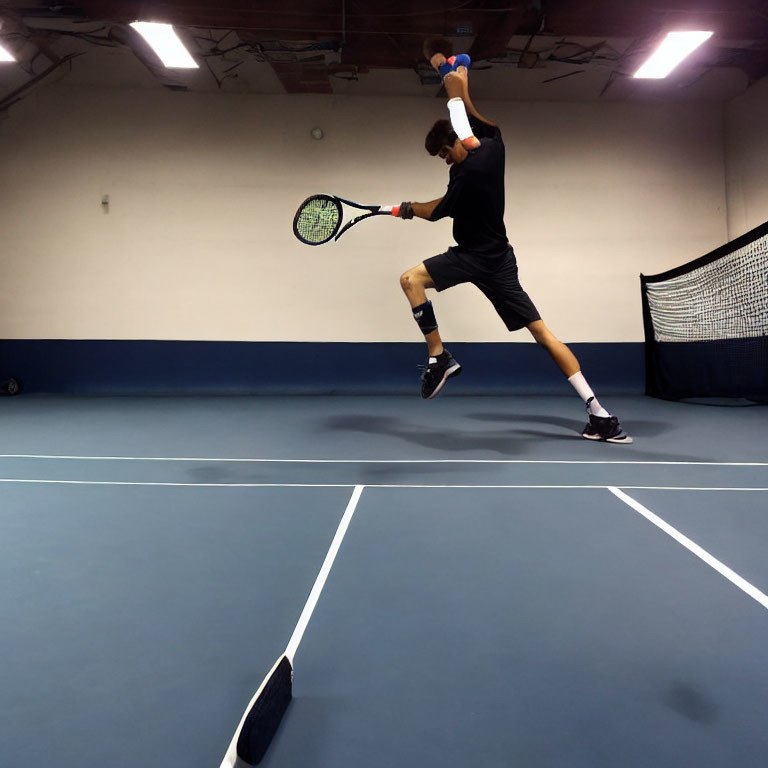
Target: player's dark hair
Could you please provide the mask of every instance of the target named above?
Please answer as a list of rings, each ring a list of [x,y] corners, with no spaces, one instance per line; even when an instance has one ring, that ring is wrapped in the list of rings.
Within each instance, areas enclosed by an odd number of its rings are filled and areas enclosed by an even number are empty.
[[[444,146],[453,146],[457,138],[450,121],[446,119],[440,119],[435,122],[426,137],[425,142],[425,148],[431,156],[437,155]]]

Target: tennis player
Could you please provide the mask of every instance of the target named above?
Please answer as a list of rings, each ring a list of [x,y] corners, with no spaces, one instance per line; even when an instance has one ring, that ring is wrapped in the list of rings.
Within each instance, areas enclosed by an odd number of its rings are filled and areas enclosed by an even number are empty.
[[[505,149],[499,128],[479,113],[470,100],[468,88],[469,57],[463,54],[447,59],[442,51],[450,51],[448,41],[428,40],[424,50],[431,64],[442,76],[448,99],[449,119],[438,120],[427,134],[425,146],[430,155],[439,157],[450,166],[448,187],[443,197],[426,203],[406,202],[401,204],[398,215],[405,219],[416,217],[431,221],[451,216],[456,245],[408,270],[400,278],[402,288],[410,303],[414,317],[428,345],[428,363],[422,378],[422,398],[431,399],[438,395],[448,380],[461,372],[461,366],[443,345],[433,307],[426,294],[427,289],[443,290],[462,283],[472,283],[489,299],[510,332],[526,327],[537,343],[546,350],[586,404],[589,420],[582,432],[583,437],[592,440],[629,444],[633,441],[623,430],[617,417],[603,408],[581,372],[579,362],[569,348],[555,337],[542,320],[534,304],[519,283],[515,253],[507,238],[504,222],[504,189]]]

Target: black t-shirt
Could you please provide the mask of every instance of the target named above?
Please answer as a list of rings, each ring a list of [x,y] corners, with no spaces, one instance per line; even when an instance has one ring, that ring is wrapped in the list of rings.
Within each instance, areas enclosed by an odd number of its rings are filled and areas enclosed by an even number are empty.
[[[505,149],[499,128],[482,122],[470,116],[470,124],[476,137],[480,140],[480,146],[470,151],[463,162],[451,165],[448,188],[444,196],[429,218],[432,222],[448,216],[453,218],[453,236],[460,249],[486,255],[497,255],[509,246],[503,219],[505,202],[504,183]]]

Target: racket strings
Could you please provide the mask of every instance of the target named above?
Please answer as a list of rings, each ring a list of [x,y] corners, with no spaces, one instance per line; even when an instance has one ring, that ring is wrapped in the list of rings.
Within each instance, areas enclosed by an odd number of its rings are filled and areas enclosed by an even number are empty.
[[[339,208],[333,199],[320,199],[308,200],[298,214],[296,221],[296,230],[301,238],[310,243],[318,243],[328,239],[334,234],[339,223],[340,217]]]

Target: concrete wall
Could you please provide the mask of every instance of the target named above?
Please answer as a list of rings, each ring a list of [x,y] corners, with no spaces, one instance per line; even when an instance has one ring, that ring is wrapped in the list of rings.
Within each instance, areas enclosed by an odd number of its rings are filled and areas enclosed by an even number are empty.
[[[768,77],[756,83],[743,94],[729,103],[726,108],[725,152],[727,173],[728,231],[729,240],[737,237],[747,231],[768,221]]]
[[[0,338],[233,340],[256,341],[418,341],[420,337],[397,282],[400,272],[451,245],[450,223],[373,219],[349,231],[340,242],[311,249],[294,239],[290,228],[296,207],[309,194],[324,190],[370,204],[439,198],[447,182],[447,167],[423,151],[423,138],[432,121],[446,114],[443,101],[424,98],[376,98],[174,93],[166,90],[84,87],[56,84],[37,89],[0,122],[0,232]],[[741,115],[753,115],[753,102],[730,108],[727,142],[719,104],[536,103],[482,102],[478,108],[501,125],[507,146],[507,230],[518,255],[523,283],[552,329],[566,342],[636,342],[642,339],[638,275],[655,273],[699,256],[727,240],[724,147],[735,166],[748,168],[728,177],[739,178],[749,222],[760,218],[759,168],[745,161],[766,142],[764,131]],[[444,337],[458,341],[507,341],[510,337],[486,300],[471,287],[461,286],[434,299]],[[321,142],[310,138],[316,124],[326,132]],[[749,131],[749,146],[738,138]],[[100,203],[109,194],[108,213]],[[510,338],[528,340],[525,331]]]

